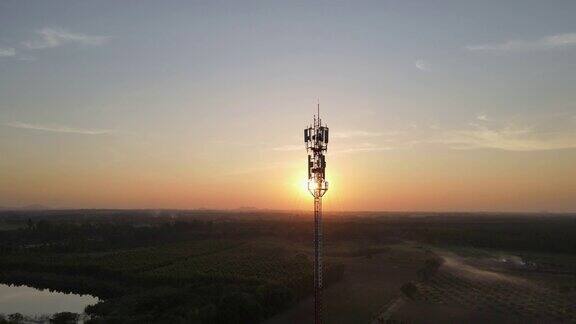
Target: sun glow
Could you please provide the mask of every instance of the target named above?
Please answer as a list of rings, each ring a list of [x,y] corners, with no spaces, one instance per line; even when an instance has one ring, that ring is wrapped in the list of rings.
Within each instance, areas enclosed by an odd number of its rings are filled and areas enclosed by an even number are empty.
[[[299,187],[301,191],[302,192],[307,195],[309,195],[308,186],[308,179],[302,178],[299,183]]]

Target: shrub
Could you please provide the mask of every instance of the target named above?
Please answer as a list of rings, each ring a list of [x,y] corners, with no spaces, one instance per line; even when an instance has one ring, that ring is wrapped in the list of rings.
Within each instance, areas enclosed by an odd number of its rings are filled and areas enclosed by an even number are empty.
[[[402,285],[401,290],[404,294],[406,296],[411,299],[413,299],[417,291],[417,289],[416,285],[412,282],[409,282]]]
[[[9,323],[21,323],[24,321],[24,317],[22,314],[18,313],[13,313],[8,316]]]
[[[53,315],[51,319],[50,318],[50,323],[60,324],[64,324],[77,323],[79,316],[77,313],[67,312],[61,312]]]

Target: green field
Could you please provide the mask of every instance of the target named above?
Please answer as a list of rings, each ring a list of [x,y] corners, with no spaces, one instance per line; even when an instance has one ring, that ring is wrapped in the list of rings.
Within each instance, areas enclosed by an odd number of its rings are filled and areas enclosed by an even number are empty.
[[[5,282],[32,284],[41,288],[48,287],[64,291],[89,293],[102,297],[104,301],[87,309],[95,322],[99,319],[127,322],[155,321],[188,322],[211,322],[215,323],[257,321],[264,318],[309,293],[311,288],[312,264],[306,251],[286,241],[273,239],[215,239],[211,238],[114,251],[79,253],[49,253],[32,249],[15,253],[7,253],[0,256],[0,278]],[[159,313],[157,308],[142,308],[143,303],[147,305],[159,303],[168,310]],[[180,300],[188,300],[184,304],[180,301],[174,303],[173,307],[164,304],[163,300]],[[235,308],[249,308],[249,312],[238,314]],[[336,268],[329,263],[326,270],[327,276]]]

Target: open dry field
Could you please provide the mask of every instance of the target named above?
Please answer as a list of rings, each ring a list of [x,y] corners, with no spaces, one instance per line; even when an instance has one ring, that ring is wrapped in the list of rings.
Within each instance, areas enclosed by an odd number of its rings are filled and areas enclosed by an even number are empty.
[[[373,248],[376,252],[370,257],[341,252],[349,249],[349,244],[335,244],[327,248],[328,260],[335,260],[347,266],[342,280],[326,289],[323,296],[324,306],[323,316],[327,323],[380,323],[393,322],[424,323],[469,322],[474,323],[547,322],[575,322],[576,316],[576,276],[567,274],[574,260],[568,256],[537,253],[519,255],[475,248],[460,248],[448,249],[407,242]],[[313,320],[313,298],[308,298],[266,322],[272,324],[308,322]],[[429,258],[441,258],[442,265],[426,281],[418,274]],[[411,297],[402,292],[402,286],[412,282],[417,289]]]
[[[576,277],[551,272],[549,265],[544,272],[540,272],[537,264],[529,262],[515,255],[501,256],[473,256],[463,257],[449,251],[436,249],[435,253],[442,257],[444,262],[437,272],[429,280],[414,282],[417,289],[412,298],[403,298],[403,305],[386,318],[390,320],[419,323],[434,322],[467,322],[471,323],[502,322],[576,322],[576,301],[569,289],[560,289],[558,284],[569,286],[574,284]]]
[[[374,254],[369,256],[351,252],[347,244],[334,244],[327,246],[327,260],[336,261],[345,265],[345,272],[342,280],[328,287],[324,292],[323,297],[324,307],[323,318],[326,323],[369,323],[381,310],[387,301],[395,300],[399,297],[402,284],[416,279],[418,270],[429,256],[425,251],[411,244],[398,244],[374,247]],[[313,300],[311,297],[301,301],[292,308],[274,317],[265,323],[271,324],[298,323],[313,322],[314,317],[313,306]]]

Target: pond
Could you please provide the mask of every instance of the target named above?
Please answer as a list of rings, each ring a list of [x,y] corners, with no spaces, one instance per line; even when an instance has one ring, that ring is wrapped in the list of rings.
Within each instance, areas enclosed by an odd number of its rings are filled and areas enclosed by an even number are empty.
[[[99,302],[98,298],[88,295],[67,294],[58,292],[51,292],[48,290],[41,290],[25,286],[12,286],[0,284],[0,313],[6,314],[19,313],[29,316],[33,316],[45,314],[52,314],[60,312],[72,312],[81,314],[86,306]]]

